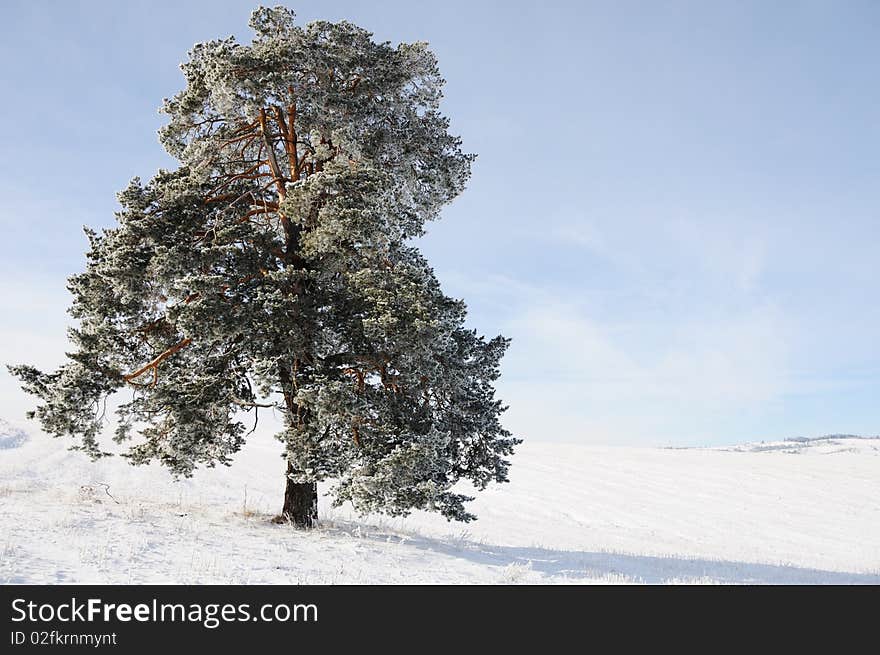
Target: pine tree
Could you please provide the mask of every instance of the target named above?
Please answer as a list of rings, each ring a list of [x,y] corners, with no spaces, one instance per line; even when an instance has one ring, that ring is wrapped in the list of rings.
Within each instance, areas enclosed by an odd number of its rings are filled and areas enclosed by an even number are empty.
[[[443,83],[434,56],[423,43],[392,45],[374,42],[370,33],[350,23],[313,22],[300,27],[289,9],[260,7],[252,13],[253,42],[244,46],[231,37],[195,45],[182,67],[187,87],[162,105],[170,120],[160,131],[160,142],[181,164],[175,171],[160,170],[146,185],[136,178],[119,196],[118,226],[98,232],[85,229],[90,242],[85,272],[69,279],[76,325],[68,335],[76,348],[58,370],[48,374],[26,365],[9,368],[41,402],[33,413],[48,434],[74,437],[74,447],[96,458],[108,455],[98,443],[103,418],[98,410],[117,389],[132,387],[131,399],[120,404],[114,441],[130,444],[123,454],[133,465],[158,460],[176,475],[189,476],[198,465],[229,464],[247,436],[246,413],[273,406],[283,410],[287,484],[281,517],[307,528],[317,520],[317,481],[329,479],[334,503],[351,502],[357,510],[403,515],[416,508],[438,511],[449,519],[467,521],[476,518],[463,507],[471,498],[451,490],[463,478],[480,490],[492,481],[505,482],[516,439],[498,422],[504,408],[492,389],[508,339],[487,339],[464,327],[466,305],[447,296],[412,241],[466,185],[473,156],[464,153],[438,108]]]

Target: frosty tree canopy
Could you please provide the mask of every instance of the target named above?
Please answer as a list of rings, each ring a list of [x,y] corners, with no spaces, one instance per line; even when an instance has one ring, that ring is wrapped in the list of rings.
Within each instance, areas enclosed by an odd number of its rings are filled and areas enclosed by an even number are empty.
[[[465,187],[473,157],[464,153],[438,109],[442,85],[435,58],[424,44],[375,43],[368,32],[347,22],[296,25],[291,10],[258,8],[249,22],[256,34],[249,46],[229,38],[195,45],[183,67],[187,87],[161,107],[171,120],[160,132],[161,143],[181,164],[176,171],[161,171],[145,185],[136,178],[119,196],[118,226],[99,233],[90,230],[86,270],[68,281],[79,326],[70,335],[76,349],[60,369],[47,374],[25,365],[10,368],[41,401],[34,414],[49,434],[74,436],[78,447],[99,458],[100,407],[108,395],[125,386],[135,389],[131,400],[120,404],[116,441],[132,443],[126,455],[135,465],[158,459],[176,474],[189,475],[199,464],[227,464],[246,438],[243,412],[276,405],[286,413],[286,428],[277,436],[286,446],[288,484],[283,514],[302,526],[315,519],[316,481],[332,478],[335,501],[351,501],[358,510],[400,514],[415,508],[436,510],[451,519],[471,520],[463,504],[470,499],[450,489],[460,478],[481,487],[507,478],[509,456],[518,441],[498,423],[503,407],[492,389],[507,342],[502,336],[487,340],[464,327],[465,304],[444,295],[430,267],[410,241]]]

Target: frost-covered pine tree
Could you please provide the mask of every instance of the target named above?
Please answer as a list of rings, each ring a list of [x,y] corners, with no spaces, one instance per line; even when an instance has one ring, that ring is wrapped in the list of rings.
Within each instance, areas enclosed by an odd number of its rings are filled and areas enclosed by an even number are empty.
[[[350,501],[357,510],[404,514],[414,508],[434,510],[453,520],[474,519],[463,504],[472,499],[451,489],[462,478],[482,489],[491,481],[505,481],[515,440],[498,422],[504,408],[492,389],[507,342],[502,336],[487,340],[464,327],[465,304],[443,294],[432,270],[411,242],[465,186],[473,156],[464,153],[438,108],[443,82],[427,45],[375,43],[370,33],[348,22],[295,24],[293,11],[260,7],[252,14],[253,42],[245,46],[230,38],[195,45],[183,67],[187,86],[161,107],[171,120],[160,132],[161,143],[181,164],[176,171],[160,171],[147,185],[135,179],[119,196],[118,226],[98,233],[87,229],[90,245],[85,272],[71,278],[74,351],[57,371],[46,374],[26,365],[10,368],[41,402],[32,414],[49,434],[75,437],[74,447],[97,457],[107,455],[98,440],[106,397],[127,386],[134,392],[119,408],[115,441],[130,444],[125,454],[134,465],[159,460],[176,475],[189,475],[199,465],[229,464],[247,436],[246,413],[273,406],[285,412],[285,428],[278,436],[285,446],[287,484],[281,516],[303,527],[316,521],[317,481],[331,479],[334,502]]]

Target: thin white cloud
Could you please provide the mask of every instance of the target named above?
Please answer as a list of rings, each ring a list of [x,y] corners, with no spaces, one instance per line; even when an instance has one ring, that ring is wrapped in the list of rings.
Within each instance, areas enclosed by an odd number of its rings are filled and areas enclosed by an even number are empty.
[[[500,395],[511,406],[506,419],[510,429],[535,439],[564,439],[612,443],[658,443],[699,437],[696,427],[748,412],[764,411],[797,388],[791,368],[790,328],[782,313],[770,306],[757,307],[747,313],[707,317],[691,316],[663,325],[622,326],[590,316],[574,303],[559,300],[547,302],[545,294],[523,299],[522,310],[502,330],[514,340],[504,364]],[[642,339],[651,341],[650,347],[643,347]]]

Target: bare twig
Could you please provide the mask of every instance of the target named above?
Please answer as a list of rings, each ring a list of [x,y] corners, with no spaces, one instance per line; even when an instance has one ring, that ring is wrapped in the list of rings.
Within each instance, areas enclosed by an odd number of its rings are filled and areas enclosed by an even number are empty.
[[[103,487],[107,496],[111,498],[116,504],[121,504],[109,491],[110,486],[106,483],[99,482],[95,482],[92,484]]]

